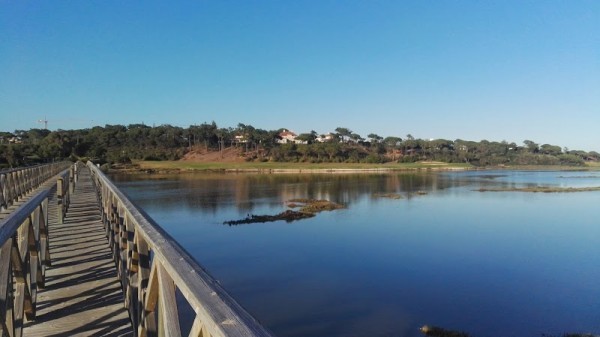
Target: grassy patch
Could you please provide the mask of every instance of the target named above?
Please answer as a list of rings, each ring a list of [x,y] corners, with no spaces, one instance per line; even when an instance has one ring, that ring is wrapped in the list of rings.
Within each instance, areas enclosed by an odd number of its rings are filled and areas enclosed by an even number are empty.
[[[600,169],[600,162],[596,161],[590,161],[585,163],[585,166],[589,167],[593,167],[598,168]]]
[[[315,214],[319,212],[325,211],[329,211],[346,208],[345,206],[328,200],[302,199],[293,199],[288,201],[288,207],[293,208],[301,207],[300,208],[299,212]]]

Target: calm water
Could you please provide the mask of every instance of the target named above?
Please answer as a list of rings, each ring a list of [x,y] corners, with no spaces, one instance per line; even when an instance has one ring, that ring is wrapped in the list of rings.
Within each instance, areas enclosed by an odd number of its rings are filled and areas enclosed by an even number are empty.
[[[470,332],[472,336],[535,336],[568,332],[600,332],[600,219],[599,215],[600,192],[563,193],[477,192],[472,190],[484,187],[543,185],[554,186],[600,186],[600,172],[485,172],[359,175],[296,175],[208,174],[156,176],[112,176],[116,183],[189,251],[250,312],[279,336],[419,336],[418,327],[427,324]],[[327,199],[347,205],[347,209],[321,213],[313,218],[290,223],[282,222],[231,226],[221,225],[225,221],[244,218],[248,214],[276,214],[286,209],[285,201],[293,198]],[[405,196],[399,200],[376,198],[373,193],[394,192]]]

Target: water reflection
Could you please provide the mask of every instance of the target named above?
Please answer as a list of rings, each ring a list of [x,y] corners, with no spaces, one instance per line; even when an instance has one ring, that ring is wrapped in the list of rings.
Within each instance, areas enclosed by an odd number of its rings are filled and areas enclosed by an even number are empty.
[[[353,174],[336,175],[330,174],[306,174],[302,175],[282,174],[207,174],[203,175],[191,174],[167,175],[112,175],[111,178],[117,183],[124,183],[131,194],[142,190],[144,195],[136,195],[137,199],[146,203],[159,202],[164,209],[181,207],[182,202],[189,207],[195,207],[212,212],[217,212],[218,207],[232,204],[240,210],[250,212],[258,205],[280,205],[288,200],[300,198],[323,199],[344,204],[351,204],[366,195],[371,196],[376,193],[397,193],[409,199],[418,195],[465,185],[468,180],[452,179],[435,174],[400,173],[402,174],[381,174],[377,175]]]
[[[444,194],[461,193],[454,188],[465,187],[475,190],[482,188],[510,188],[543,186],[556,187],[576,187],[600,185],[600,174],[596,172],[584,175],[579,172],[538,172],[532,171],[507,173],[506,171],[471,171],[467,172],[431,173],[359,174],[217,174],[125,175],[114,174],[110,177],[116,182],[125,184],[130,193],[136,194],[136,200],[153,206],[159,203],[162,209],[180,208],[183,204],[187,207],[196,208],[216,215],[219,208],[235,206],[239,214],[255,213],[256,209],[267,205],[273,208],[283,208],[282,204],[289,200],[297,198],[324,199],[343,204],[350,205],[365,196],[372,196],[377,193],[396,193],[407,199],[418,197],[428,193]]]

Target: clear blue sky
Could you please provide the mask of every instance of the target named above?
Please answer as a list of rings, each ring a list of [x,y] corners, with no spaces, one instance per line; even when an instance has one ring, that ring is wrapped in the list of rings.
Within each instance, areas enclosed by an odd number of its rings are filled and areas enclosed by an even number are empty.
[[[0,131],[41,127],[36,121],[47,117],[50,129],[86,128],[94,125],[139,123],[187,126],[215,120],[220,126],[235,126],[240,122],[266,129],[289,128],[297,132],[328,132],[342,125],[364,136],[371,133],[404,137],[407,133],[420,138],[522,141],[526,139],[578,149],[600,151],[600,1],[505,1],[363,1],[160,1],[0,1]]]

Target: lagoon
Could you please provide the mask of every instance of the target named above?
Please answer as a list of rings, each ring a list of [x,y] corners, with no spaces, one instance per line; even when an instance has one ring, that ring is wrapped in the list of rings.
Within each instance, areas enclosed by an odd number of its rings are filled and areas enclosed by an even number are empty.
[[[222,284],[234,298],[278,336],[420,336],[419,327],[428,324],[468,332],[473,336],[539,336],[543,333],[557,335],[567,332],[600,332],[600,225],[596,208],[600,203],[600,192],[559,193],[477,192],[481,188],[504,188],[533,186],[574,187],[600,186],[600,172],[510,171],[448,172],[365,174],[227,174],[204,173],[169,175],[111,175],[115,183],[164,228]],[[346,209],[320,213],[316,217],[288,223],[284,221],[234,226],[222,225],[225,221],[241,219],[251,214],[275,214],[286,210],[286,201],[295,198],[326,199],[346,205]],[[377,197],[382,193],[397,193],[401,199]]]

